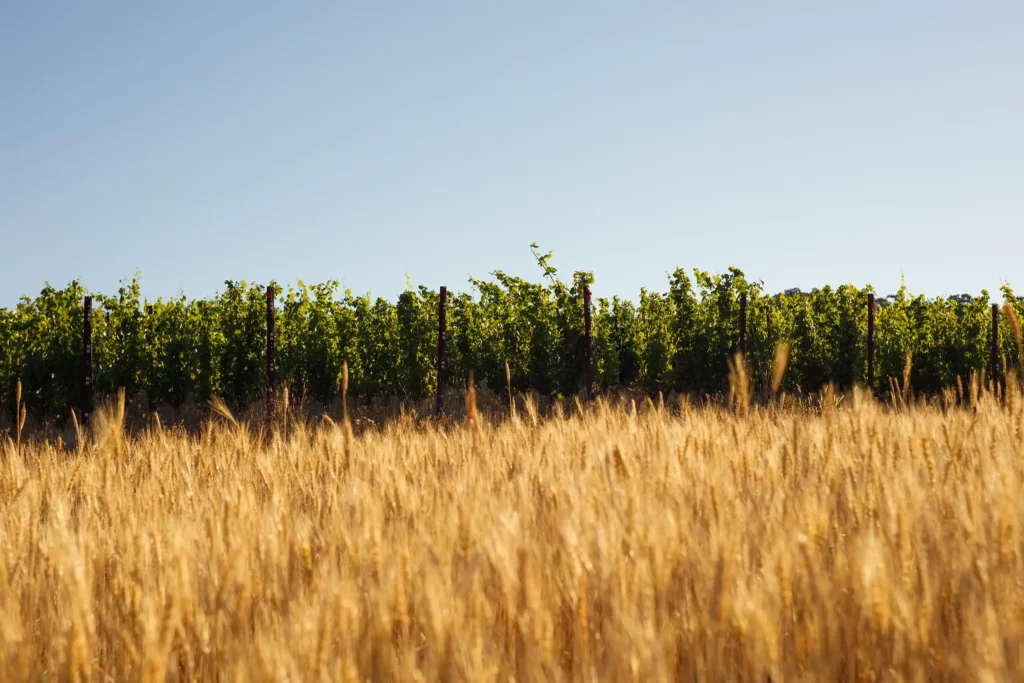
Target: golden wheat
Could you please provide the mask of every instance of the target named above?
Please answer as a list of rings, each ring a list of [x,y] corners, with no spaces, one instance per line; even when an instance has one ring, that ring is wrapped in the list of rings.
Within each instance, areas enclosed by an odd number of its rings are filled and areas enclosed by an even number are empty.
[[[217,422],[193,435],[160,427],[126,437],[122,405],[95,416],[88,442],[70,450],[39,442],[3,445],[0,495],[0,679],[98,681],[331,680],[608,681],[735,680],[1008,680],[1024,676],[1024,536],[1024,418],[1019,400],[1011,410],[981,390],[971,409],[914,404],[891,411],[858,394],[788,407],[748,405],[745,394],[734,397],[734,409],[601,403],[569,416],[542,418],[532,400],[523,401],[528,419],[489,424],[469,397],[472,427],[433,428],[409,420],[353,436],[349,423],[299,421],[269,433],[235,420],[221,402],[214,406]]]

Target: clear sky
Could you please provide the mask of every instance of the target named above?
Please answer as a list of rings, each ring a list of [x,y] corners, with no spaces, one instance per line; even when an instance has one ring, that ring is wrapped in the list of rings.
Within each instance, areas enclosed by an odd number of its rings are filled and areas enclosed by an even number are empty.
[[[295,281],[341,280],[355,291],[395,297],[407,281],[467,290],[466,277],[500,269],[539,280],[528,246],[536,239],[565,276],[577,268],[595,271],[597,295],[636,295],[640,287],[666,288],[666,274],[678,266],[718,271],[734,264],[772,290],[853,282],[891,293],[904,275],[911,292],[933,295],[995,289],[1006,279],[1024,290],[1024,1],[957,0],[672,2],[529,1],[323,2],[238,1],[98,2],[36,0],[0,3],[0,306],[78,277],[90,288],[113,293],[119,280],[141,268],[144,294],[209,296],[227,279]]]

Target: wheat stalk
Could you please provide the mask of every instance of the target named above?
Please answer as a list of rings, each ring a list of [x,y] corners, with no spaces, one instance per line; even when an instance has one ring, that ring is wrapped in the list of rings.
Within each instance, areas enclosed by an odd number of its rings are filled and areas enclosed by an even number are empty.
[[[511,382],[511,375],[509,363],[506,360],[505,365],[505,370],[510,410],[510,416],[512,420],[516,420],[516,407],[512,391]]]
[[[788,364],[790,349],[790,345],[783,341],[778,344],[775,349],[774,356],[773,371],[771,385],[771,392],[773,397],[776,396],[781,386]]]

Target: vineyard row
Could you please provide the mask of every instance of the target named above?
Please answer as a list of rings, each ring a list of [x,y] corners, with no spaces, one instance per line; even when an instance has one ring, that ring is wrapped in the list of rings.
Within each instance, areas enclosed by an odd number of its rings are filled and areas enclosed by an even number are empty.
[[[36,299],[23,298],[16,308],[0,310],[0,420],[10,410],[19,381],[27,409],[39,417],[65,419],[75,407],[86,422],[96,395],[147,392],[151,405],[223,398],[232,406],[263,399],[268,409],[282,386],[308,400],[327,404],[339,394],[343,364],[350,369],[352,394],[358,397],[436,398],[436,411],[442,411],[445,386],[464,386],[471,376],[495,389],[563,396],[578,393],[589,396],[625,387],[647,391],[713,394],[728,389],[729,357],[740,351],[756,389],[769,385],[777,346],[784,341],[791,351],[784,386],[791,391],[815,391],[831,381],[844,388],[860,383],[887,394],[890,377],[902,377],[909,361],[909,382],[918,392],[936,392],[980,373],[998,380],[1019,363],[1021,301],[1004,285],[1005,307],[989,301],[988,294],[932,299],[911,296],[905,288],[876,304],[874,290],[847,285],[770,296],[735,268],[724,274],[676,270],[666,293],[641,291],[638,303],[617,298],[591,300],[591,273],[575,273],[572,282],[533,283],[497,271],[491,281],[470,280],[478,295],[410,287],[396,302],[339,292],[337,281],[291,289],[229,281],[224,293],[213,299],[143,301],[138,281],[126,282],[114,297],[86,293],[77,281],[60,290],[47,286]]]

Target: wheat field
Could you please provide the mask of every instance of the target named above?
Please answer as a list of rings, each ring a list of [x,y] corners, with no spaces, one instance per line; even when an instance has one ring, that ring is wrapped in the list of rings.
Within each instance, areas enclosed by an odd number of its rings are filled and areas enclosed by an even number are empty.
[[[484,416],[469,406],[467,418],[439,428],[411,417],[353,434],[348,421],[294,419],[268,430],[238,422],[223,408],[198,432],[154,426],[128,435],[118,408],[96,414],[90,434],[69,445],[50,440],[3,444],[0,483],[0,681],[606,681],[1016,680],[1024,676],[1024,495],[1024,412],[1016,391],[1000,399],[977,390],[968,408],[941,401],[884,405],[859,394],[745,406],[610,402],[541,416],[528,400],[516,416]]]

